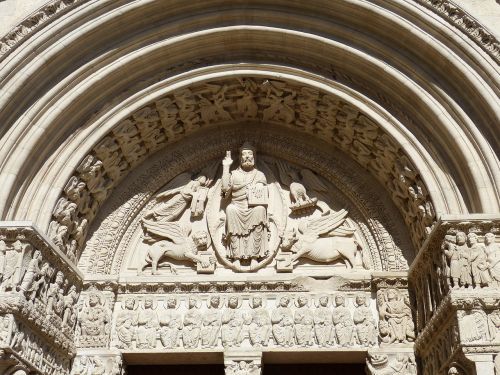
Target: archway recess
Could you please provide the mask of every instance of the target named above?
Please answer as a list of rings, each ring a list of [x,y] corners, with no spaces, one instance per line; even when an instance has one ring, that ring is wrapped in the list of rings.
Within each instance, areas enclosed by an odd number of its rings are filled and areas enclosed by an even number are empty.
[[[1,292],[36,299],[40,291],[30,291],[39,280],[60,289],[68,305],[53,327],[63,327],[64,338],[49,332],[52,367],[58,361],[65,372],[77,347],[79,352],[73,368],[117,370],[123,358],[146,358],[160,348],[171,349],[159,335],[152,344],[146,329],[136,322],[137,337],[126,340],[119,319],[157,307],[171,314],[167,294],[174,294],[179,313],[190,314],[190,297],[196,295],[202,313],[229,308],[232,293],[239,298],[238,307],[253,309],[253,293],[261,290],[276,315],[290,309],[293,319],[305,305],[313,315],[321,308],[321,293],[330,293],[327,305],[335,313],[372,315],[375,338],[364,339],[354,318],[352,343],[337,335],[330,344],[321,345],[319,336],[305,345],[297,335],[287,343],[273,331],[269,347],[257,350],[250,333],[241,341],[255,352],[280,352],[293,345],[338,353],[344,346],[353,351],[353,361],[368,355],[367,366],[374,374],[404,360],[407,372],[416,372],[413,340],[420,359],[441,374],[456,365],[466,371],[467,361],[458,354],[447,362],[421,344],[433,335],[424,330],[427,321],[449,318],[438,306],[456,305],[453,294],[469,287],[495,289],[495,247],[487,247],[487,232],[498,242],[500,174],[498,125],[500,121],[498,41],[476,22],[461,26],[469,15],[449,16],[450,10],[422,0],[380,1],[237,1],[83,0],[52,2],[0,41],[0,180],[0,217],[3,221],[2,254],[19,257],[16,276],[3,277]],[[272,203],[260,203],[253,224],[232,235],[231,195],[226,196],[222,158],[231,149],[236,168],[238,147],[247,140],[255,146],[256,168],[264,175]],[[174,259],[169,272],[162,268],[155,278],[154,250],[173,243],[171,226],[195,245],[205,231],[212,254],[161,256]],[[454,236],[462,230],[479,238],[485,261],[466,255],[471,280],[453,280],[451,247],[463,245]],[[261,241],[255,230],[262,230],[270,248],[263,247],[260,256],[239,253],[230,241],[239,235]],[[305,251],[308,238],[312,245],[326,239],[343,249],[330,258]],[[27,327],[18,324],[9,309],[8,324],[39,342],[40,329],[33,317]],[[490,328],[485,338],[491,348],[498,344],[492,333],[498,306],[492,303],[481,317]],[[260,367],[261,357],[241,358],[231,353],[225,366]],[[216,343],[197,348],[183,341],[183,349],[234,351],[222,335]],[[92,335],[91,314],[101,310],[106,333]],[[391,309],[403,310],[402,331],[396,330]],[[455,323],[464,340],[474,347],[481,338],[472,339]],[[186,206],[169,214],[172,196]],[[48,295],[39,311],[55,309]],[[50,265],[42,272],[42,259],[51,250]],[[78,298],[82,307],[78,320],[72,306]],[[473,241],[467,245],[467,254],[476,252]],[[322,227],[323,217],[338,223]],[[24,277],[31,257],[31,277]],[[307,230],[316,227],[314,243]],[[414,283],[408,295],[408,274]],[[475,314],[475,306],[462,314]],[[352,254],[341,252],[352,245]],[[287,241],[301,244],[287,248]],[[299,293],[285,298],[282,293]]]

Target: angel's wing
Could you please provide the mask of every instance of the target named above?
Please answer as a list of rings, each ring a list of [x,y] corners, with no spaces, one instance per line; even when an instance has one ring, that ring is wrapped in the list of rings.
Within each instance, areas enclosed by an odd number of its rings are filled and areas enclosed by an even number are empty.
[[[157,236],[168,239],[177,244],[180,244],[186,241],[186,237],[190,234],[190,228],[183,226],[176,222],[158,222],[151,220],[146,219],[142,219],[142,223],[145,230]]]
[[[327,192],[328,190],[327,186],[310,170],[308,169],[302,169],[301,172],[302,179],[306,188],[306,189],[311,190],[318,192]]]
[[[298,228],[300,233],[306,236],[313,236],[317,238],[322,235],[326,234],[332,231],[341,225],[344,221],[347,214],[347,210],[343,209],[339,211],[331,213],[329,215],[317,217],[310,220],[306,222],[301,222]]]
[[[157,199],[163,198],[167,198],[177,193],[186,185],[191,181],[191,174],[187,172],[180,174],[171,180],[161,191],[157,196]]]

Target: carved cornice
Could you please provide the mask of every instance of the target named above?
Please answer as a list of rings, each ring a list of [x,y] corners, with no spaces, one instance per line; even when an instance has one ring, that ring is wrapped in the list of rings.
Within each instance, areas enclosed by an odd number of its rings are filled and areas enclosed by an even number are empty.
[[[500,43],[494,35],[478,21],[473,17],[451,1],[449,0],[412,0],[431,10],[464,33],[482,49],[487,53],[498,63],[500,63]]]
[[[280,280],[270,281],[266,280],[242,281],[200,281],[196,282],[178,281],[119,281],[115,279],[87,279],[84,283],[84,292],[93,289],[105,292],[109,292],[117,294],[134,294],[138,293],[145,294],[179,293],[223,293],[242,292],[246,293],[257,292],[300,292],[311,291],[316,292],[339,291],[370,291],[372,288],[372,282],[368,279],[340,277],[335,277],[325,280],[316,280],[310,277],[300,277],[290,280]],[[394,285],[391,281],[388,285]],[[404,288],[399,282],[400,288]]]
[[[408,289],[408,272],[372,272],[372,285],[375,290],[383,289],[387,288]]]

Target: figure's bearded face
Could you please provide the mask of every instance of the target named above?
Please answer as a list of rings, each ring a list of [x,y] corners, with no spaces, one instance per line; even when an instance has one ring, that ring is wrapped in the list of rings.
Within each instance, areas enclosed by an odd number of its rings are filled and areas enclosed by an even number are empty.
[[[254,154],[252,150],[242,150],[241,153],[240,159],[241,167],[244,169],[249,169],[253,167],[255,163]]]

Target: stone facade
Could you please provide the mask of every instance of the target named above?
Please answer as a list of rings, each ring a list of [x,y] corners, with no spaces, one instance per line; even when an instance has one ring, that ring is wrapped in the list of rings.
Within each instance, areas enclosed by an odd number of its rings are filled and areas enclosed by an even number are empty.
[[[489,15],[449,1],[285,1],[233,2],[218,0],[199,2],[59,0],[37,4],[3,2],[0,11],[11,29],[0,40],[0,346],[0,375],[121,375],[132,364],[224,363],[227,375],[260,375],[266,363],[294,362],[363,363],[369,375],[500,375],[500,209],[499,116],[500,54],[497,30],[484,27],[500,16],[498,5],[489,4]]]

